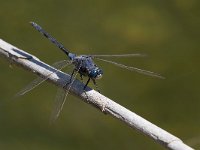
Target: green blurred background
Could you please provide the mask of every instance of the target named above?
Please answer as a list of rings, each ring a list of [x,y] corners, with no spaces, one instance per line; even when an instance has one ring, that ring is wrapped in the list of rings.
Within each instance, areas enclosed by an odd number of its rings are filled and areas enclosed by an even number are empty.
[[[149,56],[144,58],[120,59],[114,60],[122,63],[153,71],[162,74],[166,79],[164,80],[153,78],[124,70],[103,62],[96,62],[104,71],[104,77],[97,82],[102,93],[115,101],[182,139],[186,143],[195,148],[200,148],[200,100],[199,79],[200,75],[199,60],[200,53],[199,49],[200,45],[200,2],[197,0],[169,0],[165,1],[155,0],[127,0],[123,1],[115,0],[102,0],[96,1],[88,0],[84,1],[78,0],[36,0],[32,1],[20,0],[1,0],[0,19],[1,17],[0,30],[0,38],[36,56],[48,64],[67,58],[64,54],[29,25],[29,21],[35,21],[48,31],[74,53],[81,54],[106,54],[139,53],[146,54]],[[36,150],[93,149],[97,150],[108,149],[122,149],[126,150],[137,149],[151,149],[158,150],[163,149],[163,147],[136,131],[131,129],[119,121],[103,114],[91,106],[84,103],[74,96],[69,96],[61,115],[54,125],[49,125],[49,118],[57,88],[49,83],[45,83],[26,95],[11,103],[10,99],[22,88],[35,78],[36,76],[22,69],[15,66],[9,67],[9,62],[2,58],[0,60],[0,105],[0,149],[7,150]]]

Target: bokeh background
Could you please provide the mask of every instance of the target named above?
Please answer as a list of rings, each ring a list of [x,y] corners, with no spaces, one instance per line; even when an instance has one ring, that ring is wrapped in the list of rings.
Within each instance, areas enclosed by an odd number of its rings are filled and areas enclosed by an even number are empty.
[[[79,54],[107,54],[140,53],[148,55],[144,58],[114,59],[116,61],[129,65],[153,71],[162,74],[166,79],[162,80],[127,71],[103,62],[96,62],[104,71],[104,77],[98,81],[99,88],[104,95],[108,97],[182,139],[186,143],[195,148],[200,148],[200,92],[199,88],[200,82],[200,63],[199,59],[200,53],[200,2],[197,0],[169,0],[165,1],[155,0],[127,0],[123,1],[115,0],[102,0],[97,1],[87,0],[83,1],[79,0],[33,0],[35,1],[21,0],[16,1],[10,0],[0,0],[1,9],[0,10],[0,38],[36,56],[48,64],[67,58],[63,53],[31,27],[29,21],[35,21],[48,31],[69,49],[73,52]],[[9,150],[58,150],[71,149],[76,150],[93,149],[98,150],[105,149],[122,149],[126,150],[137,149],[143,150],[150,149],[159,150],[164,148],[135,130],[132,130],[121,122],[107,115],[103,115],[102,113],[73,96],[69,96],[61,115],[54,125],[49,125],[49,118],[57,88],[49,83],[45,83],[26,95],[17,99],[16,101],[9,101],[17,92],[35,78],[36,76],[16,66],[11,66],[9,62],[1,57],[0,65],[0,149]],[[90,86],[94,87],[91,83]]]

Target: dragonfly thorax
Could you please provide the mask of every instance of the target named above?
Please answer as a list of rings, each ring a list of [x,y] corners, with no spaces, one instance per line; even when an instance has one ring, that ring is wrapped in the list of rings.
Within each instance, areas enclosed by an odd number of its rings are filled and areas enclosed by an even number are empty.
[[[82,55],[78,56],[75,56],[74,60],[73,61],[74,66],[75,64],[76,70],[81,74],[79,75],[88,76],[89,78],[96,79],[100,79],[102,77],[103,71],[98,67],[97,66],[93,61],[91,57],[86,55]]]

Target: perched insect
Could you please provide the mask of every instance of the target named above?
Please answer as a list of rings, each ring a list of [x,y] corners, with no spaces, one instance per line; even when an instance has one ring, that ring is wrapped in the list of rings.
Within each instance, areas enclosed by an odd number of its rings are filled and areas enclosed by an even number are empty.
[[[103,73],[102,69],[97,66],[94,62],[93,59],[97,59],[105,62],[110,63],[119,67],[147,75],[160,78],[164,78],[162,76],[156,73],[150,71],[144,70],[134,67],[128,66],[112,61],[102,58],[117,57],[132,57],[143,56],[140,54],[130,54],[110,55],[77,55],[73,53],[72,53],[48,33],[44,30],[37,24],[31,21],[31,25],[38,31],[47,38],[60,49],[68,56],[69,60],[64,60],[54,63],[52,66],[57,69],[60,70],[67,66],[71,65],[75,65],[71,75],[70,80],[65,86],[68,85],[68,90],[64,90],[59,88],[57,93],[56,100],[55,108],[53,110],[52,116],[52,120],[56,120],[58,117],[62,109],[70,89],[78,73],[80,74],[81,79],[81,81],[83,76],[88,77],[88,79],[84,87],[84,91],[91,79],[99,92],[96,82],[96,79],[100,79],[102,77]],[[52,75],[53,74],[49,74],[47,78],[42,78],[40,77],[34,80],[23,89],[19,92],[15,96],[20,96],[25,94],[42,83],[48,79],[48,77]]]

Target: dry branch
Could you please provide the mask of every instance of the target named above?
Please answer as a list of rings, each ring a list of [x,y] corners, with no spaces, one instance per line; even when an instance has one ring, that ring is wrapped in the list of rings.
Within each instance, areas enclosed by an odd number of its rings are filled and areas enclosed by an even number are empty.
[[[86,89],[87,97],[83,90],[84,84],[78,80],[75,80],[70,91],[70,92],[86,102],[98,108],[103,112],[117,118],[132,128],[137,130],[151,138],[158,143],[162,144],[166,148],[173,150],[192,150],[192,148],[185,144],[178,138],[148,121],[113,101],[92,89],[88,87]],[[15,47],[4,41],[0,39],[0,54],[6,58],[10,61],[42,77],[47,77],[50,73],[55,72],[56,69],[41,61],[36,57],[22,50]],[[51,75],[48,80],[49,81],[59,87],[63,87],[68,80],[70,79],[70,75],[67,74],[60,71],[58,71]],[[28,57],[30,59],[24,59]]]

